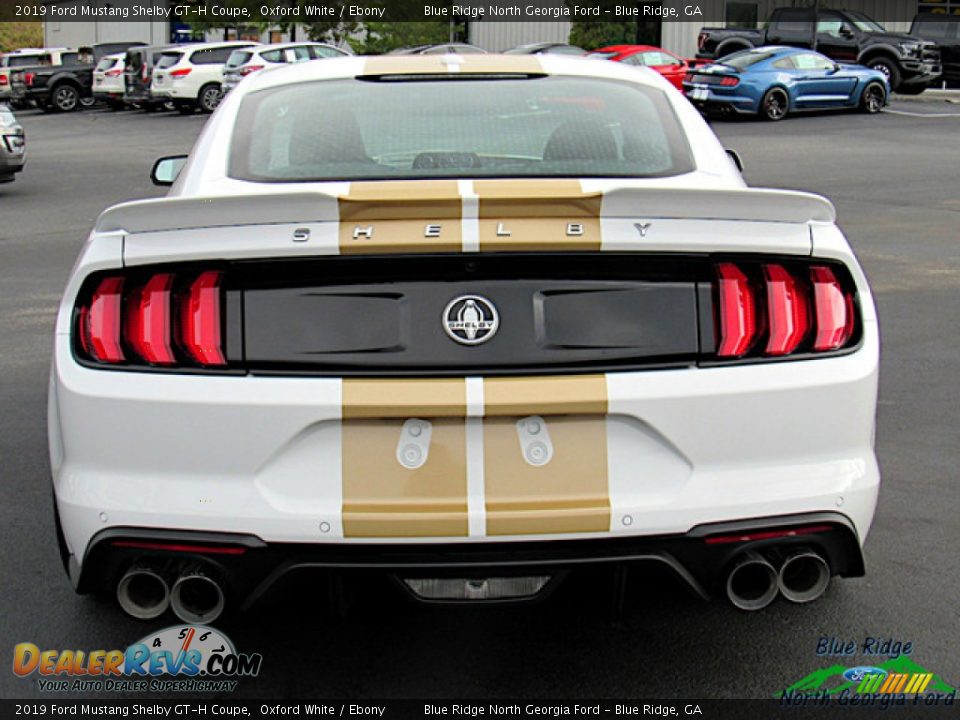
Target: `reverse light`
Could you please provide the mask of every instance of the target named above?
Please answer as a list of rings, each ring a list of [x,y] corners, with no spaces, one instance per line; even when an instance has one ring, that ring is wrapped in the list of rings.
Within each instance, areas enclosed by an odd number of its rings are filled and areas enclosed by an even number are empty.
[[[745,354],[752,344],[756,333],[756,311],[754,297],[747,277],[734,263],[720,263],[717,268],[718,278],[718,292],[720,343],[717,354],[721,357],[735,358]]]

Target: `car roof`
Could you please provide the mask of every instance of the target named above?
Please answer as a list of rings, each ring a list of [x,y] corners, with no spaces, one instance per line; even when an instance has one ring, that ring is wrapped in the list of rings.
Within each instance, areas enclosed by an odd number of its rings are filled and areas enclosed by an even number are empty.
[[[625,66],[619,63],[600,63],[585,56],[521,54],[433,55],[388,55],[375,56],[351,56],[327,59],[319,63],[308,62],[281,66],[267,73],[256,73],[238,87],[242,94],[275,86],[320,80],[328,80],[358,77],[372,77],[414,75],[427,76],[448,75],[450,80],[467,79],[472,75],[549,75],[599,77],[626,80],[645,85],[662,87],[663,80],[656,72],[639,73],[636,68]]]
[[[317,46],[336,47],[331,45],[313,41],[306,40],[302,41],[292,41],[277,43],[266,44],[255,46],[255,51],[260,52],[266,50],[271,50],[286,49],[295,47],[310,46]]]
[[[620,53],[629,52],[654,51],[664,51],[660,47],[649,45],[625,44],[619,44],[596,49],[594,52],[616,52]]]
[[[170,51],[190,52],[200,50],[234,47],[241,48],[245,46],[254,46],[259,47],[260,43],[253,41],[221,41],[217,42],[191,43],[180,44],[169,48]]]

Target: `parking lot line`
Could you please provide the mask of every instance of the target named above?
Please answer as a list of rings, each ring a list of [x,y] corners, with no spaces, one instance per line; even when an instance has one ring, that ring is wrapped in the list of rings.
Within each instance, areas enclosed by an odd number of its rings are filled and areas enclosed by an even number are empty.
[[[922,113],[890,109],[883,109],[884,113],[913,117],[936,118],[955,117],[960,118],[960,113]]]

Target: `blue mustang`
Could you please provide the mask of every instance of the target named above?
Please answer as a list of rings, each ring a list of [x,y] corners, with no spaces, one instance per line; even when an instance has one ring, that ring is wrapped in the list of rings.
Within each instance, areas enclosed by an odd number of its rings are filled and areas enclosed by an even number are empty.
[[[690,101],[704,112],[754,113],[772,121],[781,120],[791,111],[837,108],[858,108],[867,113],[878,113],[888,102],[890,91],[889,82],[883,73],[859,65],[839,64],[819,53],[801,48],[769,46],[735,52],[711,64],[690,70],[683,82],[683,90]]]

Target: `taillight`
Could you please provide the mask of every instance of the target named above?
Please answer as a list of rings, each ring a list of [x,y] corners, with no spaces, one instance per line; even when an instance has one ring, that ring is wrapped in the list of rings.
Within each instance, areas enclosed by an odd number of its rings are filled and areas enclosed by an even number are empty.
[[[119,77],[123,73],[123,69],[112,69],[114,70],[109,70],[104,73],[106,77]]]
[[[806,353],[818,353],[839,350],[849,345],[856,332],[855,295],[840,282],[836,270],[826,265],[807,266],[798,264],[721,262],[717,264],[714,286],[714,321],[717,337],[716,356],[721,359],[734,359],[747,357],[780,357]]]
[[[794,352],[807,333],[808,324],[805,294],[796,281],[781,265],[764,265],[766,285],[769,333],[765,354],[773,356],[786,355]]]
[[[826,351],[839,348],[846,344],[853,334],[855,317],[852,296],[844,293],[832,270],[825,266],[815,266],[810,269],[811,282],[813,287],[817,329],[813,347],[815,351]]]
[[[28,87],[32,87],[35,79],[35,73],[31,72],[24,72],[24,84]]]
[[[252,73],[263,69],[264,65],[255,65],[251,66],[247,66],[240,69],[240,75],[244,77]]]
[[[200,275],[190,286],[186,301],[183,305],[181,321],[183,346],[192,359],[201,365],[214,366],[225,364],[221,340],[221,317],[220,286],[221,272],[209,271]]]
[[[145,365],[163,367],[214,367],[227,365],[224,343],[223,273],[218,270],[195,273],[154,272],[150,274],[112,275],[96,281],[92,292],[82,293],[76,314],[76,352],[86,360],[104,364]]]
[[[171,337],[171,290],[174,275],[167,273],[161,273],[153,276],[141,287],[131,294],[127,302],[126,323],[126,339],[133,351],[150,364],[159,365],[171,365],[175,363]]]
[[[739,84],[739,78],[732,76],[724,76],[721,80],[719,84],[722,86],[731,87],[735,86]]]
[[[737,266],[731,263],[720,263],[718,267],[718,298],[720,341],[717,356],[734,358],[743,355],[751,346],[756,335],[756,315],[754,295],[747,277]]]
[[[707,33],[701,32],[698,36],[697,45],[699,50],[701,50],[705,47],[708,36]]]
[[[8,79],[7,74],[0,74],[0,86],[4,86],[8,85]]]
[[[142,83],[146,83],[150,81],[150,74],[147,65],[144,63],[142,66],[141,73]]]
[[[186,76],[190,74],[192,68],[183,68],[175,70],[169,72],[169,76],[173,78],[181,78]]]

